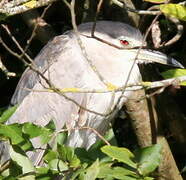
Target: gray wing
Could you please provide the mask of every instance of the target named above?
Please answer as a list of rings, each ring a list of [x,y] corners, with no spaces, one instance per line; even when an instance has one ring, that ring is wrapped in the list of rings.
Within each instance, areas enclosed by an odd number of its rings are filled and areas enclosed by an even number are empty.
[[[48,92],[44,90],[47,85],[45,81],[35,72],[28,68],[23,74],[11,101],[12,104],[20,104],[18,108],[12,117],[8,121],[8,123],[12,123],[19,122],[17,123],[31,122],[39,125],[44,126],[49,123],[50,120],[53,120],[58,130],[62,129],[66,123],[69,128],[75,126],[79,119],[85,118],[85,116],[81,118],[80,111],[80,107],[76,105],[72,102],[68,100],[60,94]],[[83,75],[86,69],[87,64],[82,59],[81,54],[76,54],[74,49],[79,48],[75,42],[73,48],[67,45],[70,39],[70,35],[67,36],[63,35],[55,38],[44,47],[39,55],[36,57],[35,62],[38,67],[42,72],[45,77],[48,78],[57,88],[82,87],[84,84]],[[65,95],[77,102],[81,105],[86,98],[86,94],[68,93]],[[33,162],[37,165],[44,152],[40,150],[36,152],[29,152],[28,155]],[[41,145],[38,139],[32,141],[35,148]]]
[[[60,54],[65,48],[65,44],[69,41],[69,37],[71,36],[63,35],[61,35],[56,37],[52,40],[45,46],[43,48],[37,56],[34,61],[35,64],[42,73],[46,72],[46,71],[56,60]],[[38,74],[29,68],[27,68],[20,79],[13,96],[11,100],[11,105],[20,104],[24,98],[24,97],[28,95],[30,91],[26,90],[27,89],[32,89],[36,83],[39,79],[39,78]]]

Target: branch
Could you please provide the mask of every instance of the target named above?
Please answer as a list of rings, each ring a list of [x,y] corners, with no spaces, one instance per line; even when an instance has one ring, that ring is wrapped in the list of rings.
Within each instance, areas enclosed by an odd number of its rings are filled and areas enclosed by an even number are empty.
[[[70,131],[81,130],[89,130],[93,132],[95,134],[104,142],[106,143],[104,144],[110,145],[110,144],[97,130],[91,127],[87,126],[82,126],[84,127],[80,127],[72,128],[62,129],[56,132],[56,136],[58,133]]]
[[[63,1],[67,6],[70,10],[72,23],[73,29],[79,45],[83,55],[84,56],[86,60],[89,64],[92,69],[101,81],[102,82],[106,85],[106,87],[110,88],[111,85],[112,87],[114,86],[110,84],[112,83],[107,82],[105,79],[97,69],[95,65],[94,65],[92,61],[89,57],[86,51],[85,46],[84,47],[82,40],[81,42],[80,34],[77,27],[75,16],[75,0],[72,0],[71,3],[68,3],[67,0],[63,0]]]
[[[0,68],[5,74],[8,80],[10,76],[11,77],[15,77],[16,75],[17,74],[13,72],[9,72],[8,70],[4,65],[1,59],[1,55],[0,57]]]
[[[56,91],[56,90],[60,93],[109,93],[114,91],[115,92],[120,92],[124,90],[127,91],[134,91],[142,89],[148,89],[146,90],[160,88],[166,89],[165,88],[172,85],[175,86],[180,86],[180,83],[186,81],[186,76],[179,76],[181,77],[171,78],[169,79],[152,82],[143,82],[134,84],[130,84],[126,86],[116,87],[115,88],[115,89],[94,89],[76,88],[75,87],[63,88],[57,88],[56,86],[56,89],[49,88],[45,88],[45,90],[34,90],[26,88],[24,89],[29,91],[44,92],[48,92],[55,93]],[[163,92],[162,90],[161,92]]]
[[[156,15],[160,13],[160,11],[158,10],[152,10],[154,11],[148,10],[138,10],[127,7],[126,5],[118,0],[112,0],[113,3],[118,6],[122,8],[124,8],[128,11],[136,13],[140,15]]]
[[[37,8],[48,5],[58,0],[36,0],[38,1],[34,0],[23,0],[15,1],[17,0],[13,0],[11,1],[6,3],[0,6],[0,14],[5,14],[5,16],[10,16],[22,13],[29,10]]]

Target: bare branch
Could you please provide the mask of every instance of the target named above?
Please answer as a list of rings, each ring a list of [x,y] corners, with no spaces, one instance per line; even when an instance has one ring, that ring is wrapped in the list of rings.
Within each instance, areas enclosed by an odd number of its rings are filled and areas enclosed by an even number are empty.
[[[97,130],[91,127],[85,126],[81,127],[71,128],[66,129],[62,129],[56,132],[56,134],[58,134],[62,132],[68,132],[66,131],[70,132],[68,131],[82,130],[90,130],[95,134],[104,142],[106,143],[104,144],[110,145],[110,144]]]
[[[31,62],[34,66],[35,64],[31,57],[26,53],[25,53],[23,49],[19,43],[14,36],[13,36],[8,28],[8,26],[2,24],[1,26],[3,27],[11,38],[12,40],[21,52],[24,54],[19,57],[23,58],[21,57],[24,55],[30,62],[30,64]]]
[[[128,11],[136,13],[140,15],[156,15],[160,13],[160,11],[158,10],[152,10],[154,11],[150,10],[138,10],[127,7],[126,5],[118,0],[112,0],[113,3],[122,8],[124,8]]]
[[[80,36],[80,34],[77,27],[75,16],[75,8],[74,10],[75,4],[75,0],[72,0],[70,5],[66,0],[63,0],[65,3],[70,9],[71,14],[72,22],[73,29],[77,39],[79,45],[81,49],[83,55],[89,64],[92,69],[96,74],[101,81],[102,82],[107,86],[105,87],[109,87],[112,84],[108,82],[105,79],[97,69],[90,58],[89,57],[86,51],[85,47],[82,42]]]
[[[178,41],[181,37],[183,33],[183,28],[184,30],[183,26],[178,19],[172,17],[168,17],[168,19],[176,25],[177,31],[176,35],[171,39],[167,42],[162,43],[159,47],[160,48],[164,48],[173,44]]]
[[[6,68],[2,62],[1,57],[0,58],[0,68],[5,74],[8,80],[10,76],[11,77],[15,77],[16,75],[17,74],[13,72],[9,72],[7,68]]]
[[[29,5],[30,0],[20,0],[18,1],[11,1],[6,3],[1,6],[0,7],[0,13],[5,14],[7,16],[11,16],[17,14],[19,14],[32,9],[37,8],[48,5],[58,0],[41,0],[33,1],[35,2],[31,4],[33,5]]]
[[[91,32],[91,36],[94,37],[94,33],[95,31],[97,18],[99,14],[103,1],[104,0],[99,0],[99,2],[97,6],[97,9],[96,14],[94,20],[94,21]]]
[[[22,55],[23,57],[25,52],[26,54],[26,52],[28,49],[30,45],[30,44],[34,37],[36,33],[35,33],[39,25],[39,23],[37,20],[32,31],[32,33],[30,37],[27,41],[27,44],[25,48],[24,49],[24,54],[23,52]],[[44,19],[43,18],[45,15],[47,11],[51,6],[51,4],[47,6],[44,10],[40,17],[40,19]]]

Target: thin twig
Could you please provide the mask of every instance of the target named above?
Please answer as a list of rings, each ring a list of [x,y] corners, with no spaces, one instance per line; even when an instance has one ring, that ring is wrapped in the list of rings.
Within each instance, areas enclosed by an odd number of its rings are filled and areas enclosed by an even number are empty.
[[[35,35],[35,31],[37,30],[39,24],[37,20],[36,22],[33,29],[32,33],[30,37],[27,41],[27,44],[25,48],[24,49],[24,54],[23,52],[21,56],[25,56],[24,55],[28,49],[30,45],[30,44],[33,39]],[[51,4],[49,4],[44,10],[40,17],[42,19],[43,19],[47,11],[51,6]]]
[[[177,31],[176,35],[171,39],[167,42],[165,42],[161,44],[160,45],[158,49],[164,48],[173,44],[178,41],[181,37],[183,33],[183,28],[184,30],[183,26],[178,19],[172,17],[168,17],[168,19],[176,25]]]
[[[71,131],[74,130],[72,131],[77,130],[89,130],[93,131],[94,135],[95,134],[108,145],[110,145],[110,144],[97,130],[91,127],[85,126],[81,127],[71,128],[66,129],[62,129],[56,132],[56,134],[63,132]]]
[[[13,72],[9,72],[8,70],[4,65],[1,59],[1,56],[0,58],[0,68],[5,74],[8,80],[10,76],[11,77],[15,77],[16,75],[17,74]]]
[[[108,45],[113,47],[117,49],[124,50],[137,49],[141,47],[143,49],[147,48],[145,47],[147,46],[142,46],[141,44],[141,46],[127,47],[123,46],[119,46],[108,41],[107,41],[104,39],[97,37],[94,33],[92,37],[92,35],[88,36],[90,35],[86,35],[82,33],[81,34],[81,35],[87,38],[92,38],[96,39],[96,40]]]
[[[166,87],[173,85],[174,86],[179,85],[183,82],[186,82],[186,76],[181,76],[179,77],[171,78],[164,80],[157,81],[151,82],[147,82],[135,83],[129,84],[126,86],[117,87],[113,90],[103,89],[94,89],[70,88],[65,88],[59,89],[61,88],[55,88],[61,93],[109,93],[114,91],[115,92],[119,92],[123,91],[124,88],[126,92],[127,91],[134,91],[142,89],[148,89],[146,90],[152,89]],[[46,88],[45,90],[36,90],[25,88],[24,88],[25,90],[39,92],[49,92],[54,93],[57,91],[50,88]],[[133,89],[130,89],[131,88]]]
[[[141,49],[142,49],[143,45],[144,43],[145,45],[145,42],[152,26],[155,21],[156,21],[160,14],[156,15],[156,16],[152,22],[149,28],[148,28],[142,41],[142,44],[139,48],[137,52],[132,65],[130,69],[129,74],[128,74],[125,82],[124,87],[120,96],[117,101],[117,102],[114,107],[109,114],[112,114],[115,110],[116,108],[117,110],[117,105],[120,104],[121,101],[123,97],[125,91],[127,87],[127,85],[129,81],[132,71],[135,65],[139,54]]]
[[[127,7],[125,4],[117,0],[112,0],[112,2],[118,6],[127,10],[128,11],[136,13],[140,15],[156,15],[160,13],[160,11],[158,10],[138,10]]]
[[[26,3],[30,1],[31,0],[21,0],[17,1],[13,0],[7,3],[3,4],[3,7],[0,7],[0,12],[1,14],[5,14],[7,17],[10,16],[17,14],[19,14],[35,8],[40,8],[38,7],[46,6],[53,3],[54,2],[58,0],[38,0],[33,2],[31,7]]]
[[[94,20],[94,21],[91,32],[91,36],[94,37],[94,33],[95,31],[97,18],[99,14],[103,1],[104,0],[99,0],[99,2],[97,6],[97,9],[96,14]]]
[[[2,24],[1,26],[4,28],[7,33],[11,38],[12,40],[18,48],[30,62],[31,63],[34,65],[35,65],[35,63],[30,56],[26,53],[25,53],[23,49],[16,39],[11,33],[8,27],[8,26]],[[21,57],[22,59],[22,55],[18,55]]]
[[[7,160],[6,162],[1,165],[0,169],[0,173],[1,173],[7,169],[9,168],[10,164],[10,160]],[[2,155],[2,154],[1,153],[1,155]]]
[[[63,0],[64,2],[70,9],[71,14],[72,22],[73,29],[77,39],[79,45],[81,49],[82,53],[86,60],[89,64],[92,69],[96,74],[101,81],[102,82],[106,85],[107,88],[111,83],[107,82],[105,79],[97,69],[95,65],[94,65],[92,61],[89,57],[86,51],[85,47],[82,42],[80,37],[80,33],[79,32],[76,24],[75,13],[74,9],[75,7],[75,0],[72,0],[70,5],[66,0]]]

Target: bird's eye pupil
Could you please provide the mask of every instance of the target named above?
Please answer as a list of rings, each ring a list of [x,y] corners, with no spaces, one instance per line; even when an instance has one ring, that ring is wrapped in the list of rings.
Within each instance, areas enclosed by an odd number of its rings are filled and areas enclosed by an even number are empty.
[[[129,45],[129,42],[126,40],[120,40],[120,43],[123,45]]]

